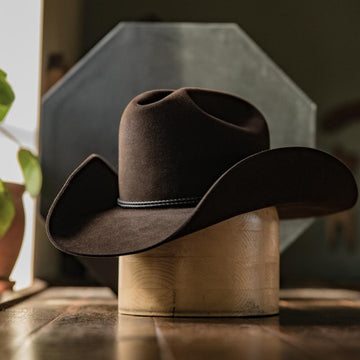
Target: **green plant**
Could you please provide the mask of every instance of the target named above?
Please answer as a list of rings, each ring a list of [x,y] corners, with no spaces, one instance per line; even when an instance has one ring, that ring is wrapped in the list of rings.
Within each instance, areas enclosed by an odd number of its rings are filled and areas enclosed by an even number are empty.
[[[42,181],[42,174],[40,165],[37,157],[29,150],[23,147],[17,139],[4,128],[2,124],[15,99],[14,91],[7,80],[7,75],[4,71],[0,69],[0,132],[19,145],[19,148],[17,156],[24,179],[25,190],[29,192],[32,197],[36,197],[40,192]],[[4,235],[10,226],[15,215],[15,211],[14,202],[10,192],[5,182],[0,179],[0,238]]]

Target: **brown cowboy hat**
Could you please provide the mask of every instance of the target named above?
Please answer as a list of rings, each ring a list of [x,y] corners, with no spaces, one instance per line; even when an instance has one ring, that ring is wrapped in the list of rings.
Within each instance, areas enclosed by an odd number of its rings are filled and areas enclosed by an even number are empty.
[[[47,218],[47,229],[50,239],[57,248],[70,254],[88,256],[117,256],[141,252],[237,215],[270,206],[276,206],[281,218],[294,218],[324,215],[348,209],[355,204],[357,197],[357,188],[353,175],[343,163],[326,153],[312,148],[292,147],[269,149],[269,133],[267,124],[262,114],[252,105],[237,96],[217,91],[194,88],[182,88],[178,90],[157,90],[145,92],[132,100],[123,113],[119,131],[119,172],[98,155],[91,155],[73,172],[54,201]]]

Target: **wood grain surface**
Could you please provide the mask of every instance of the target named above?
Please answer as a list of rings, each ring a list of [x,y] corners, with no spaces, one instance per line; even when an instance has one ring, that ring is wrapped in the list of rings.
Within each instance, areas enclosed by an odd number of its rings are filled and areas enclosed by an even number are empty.
[[[279,221],[276,208],[271,207],[237,216],[202,230],[167,243],[143,253],[120,257],[119,262],[119,308],[121,313],[136,315],[165,316],[241,316],[277,314],[278,310],[279,268]]]
[[[336,289],[293,289],[280,292],[280,314],[276,316],[248,318],[176,318],[131,316],[118,314],[117,299],[108,288],[49,288],[41,293],[0,312],[0,359],[43,360],[55,359],[82,360],[134,359],[139,360],[219,359],[300,360],[314,359],[321,360],[358,360],[360,356],[360,292]]]

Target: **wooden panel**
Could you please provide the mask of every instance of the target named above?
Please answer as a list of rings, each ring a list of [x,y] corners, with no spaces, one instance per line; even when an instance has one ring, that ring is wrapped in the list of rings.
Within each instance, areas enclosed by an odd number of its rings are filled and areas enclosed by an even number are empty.
[[[276,335],[267,331],[262,327],[278,323],[278,317],[270,317],[262,319],[241,319],[237,318],[229,319],[162,319],[160,318],[155,320],[157,328],[163,339],[161,346],[162,352],[172,352],[168,359],[186,359],[190,360],[207,359],[274,359],[289,359],[294,360],[307,358],[300,351],[294,352],[292,347]]]
[[[118,315],[117,300],[110,290],[103,288],[51,288],[25,301],[0,312],[0,359],[36,360],[51,359],[83,360],[88,359],[128,359],[142,360],[219,359],[223,360],[234,359],[328,360],[358,360],[360,356],[360,292],[344,290],[320,289],[285,290],[281,292],[280,316],[245,318],[183,318],[147,317]]]

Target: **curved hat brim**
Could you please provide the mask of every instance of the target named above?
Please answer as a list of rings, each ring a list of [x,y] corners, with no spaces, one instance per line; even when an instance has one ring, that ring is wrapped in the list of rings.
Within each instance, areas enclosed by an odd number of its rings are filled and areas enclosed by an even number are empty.
[[[54,201],[47,218],[47,231],[50,239],[57,248],[70,254],[84,256],[120,256],[144,251],[166,242],[193,232],[240,214],[271,206],[277,206],[280,218],[286,219],[326,215],[353,207],[357,199],[357,188],[353,175],[344,164],[332,156],[316,149],[299,147],[288,147],[259,152],[240,161],[225,172],[211,187],[195,208],[158,208],[136,209],[122,208],[117,205],[118,191],[118,179],[116,171],[103,159],[97,155],[91,155],[73,172]]]

